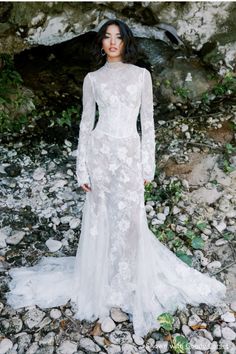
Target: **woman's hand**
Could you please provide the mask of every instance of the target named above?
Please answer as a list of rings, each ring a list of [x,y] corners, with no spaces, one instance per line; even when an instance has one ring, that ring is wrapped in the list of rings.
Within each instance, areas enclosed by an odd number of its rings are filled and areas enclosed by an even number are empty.
[[[87,184],[82,184],[81,187],[84,191],[89,192],[87,191],[91,191],[91,187],[86,183]]]
[[[150,183],[151,182],[145,179],[144,180],[144,185],[145,185]]]

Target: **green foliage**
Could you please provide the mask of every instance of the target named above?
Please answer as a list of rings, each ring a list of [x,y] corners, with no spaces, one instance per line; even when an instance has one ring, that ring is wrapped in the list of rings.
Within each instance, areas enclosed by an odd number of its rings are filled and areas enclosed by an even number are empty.
[[[186,354],[190,347],[190,345],[188,341],[187,338],[182,335],[176,335],[172,340],[171,338],[170,349],[171,349],[173,353],[179,353]],[[170,313],[166,312],[161,314],[157,317],[157,319],[160,324],[160,329],[165,331],[165,334],[171,334],[169,333],[174,331],[173,330],[174,318]]]
[[[15,69],[13,60],[11,56],[7,54],[1,54],[0,57],[1,66],[0,75],[0,132],[16,132],[20,131],[23,126],[29,124],[29,120],[26,114],[19,113],[20,111],[20,107],[28,102],[28,98],[24,96],[24,95],[20,89],[23,81],[19,73]]]
[[[236,92],[236,79],[232,71],[230,71],[226,73],[226,74],[215,86],[212,90],[212,92],[216,95],[223,95],[227,93],[229,91]]]
[[[77,121],[79,118],[79,110],[75,106],[71,106],[64,110],[59,114],[53,110],[48,110],[44,112],[40,115],[41,119],[42,117],[46,117],[50,120],[51,120],[49,127],[58,126],[67,126],[71,127],[72,125],[73,118],[75,118]]]
[[[176,94],[176,95],[181,97],[181,98],[185,99],[189,97],[190,90],[188,88],[179,86],[180,87],[178,87],[174,90],[174,94]]]
[[[224,77],[220,79],[212,89],[203,93],[201,99],[203,103],[209,103],[210,94],[214,94],[216,96],[220,96],[232,93],[236,93],[236,82],[235,73],[234,75],[233,71],[228,71]],[[212,79],[212,78],[217,79],[214,77],[209,78]]]
[[[163,202],[167,200],[172,204],[174,204],[178,202],[181,198],[182,190],[182,186],[181,181],[177,180],[172,180],[166,185],[160,184],[156,189],[152,183],[145,185],[144,195],[145,199],[145,201],[149,201],[150,200]]]
[[[173,340],[172,344],[170,346],[174,353],[180,353],[184,354],[189,350],[190,346],[189,342],[188,342],[187,338],[182,335],[176,335]]]
[[[235,168],[231,165],[229,160],[231,156],[235,153],[236,153],[236,147],[235,147],[231,144],[230,143],[226,143],[224,146],[223,155],[223,169],[225,173],[229,173],[235,170]]]
[[[159,322],[161,327],[168,331],[174,330],[173,329],[174,318],[171,314],[167,313],[163,313],[157,317],[157,319]]]

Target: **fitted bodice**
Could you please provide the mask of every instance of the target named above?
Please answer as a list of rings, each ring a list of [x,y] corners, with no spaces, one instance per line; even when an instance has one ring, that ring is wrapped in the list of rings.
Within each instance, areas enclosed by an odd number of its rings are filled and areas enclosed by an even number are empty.
[[[124,63],[120,61],[116,62],[109,62],[107,61],[103,67],[96,71],[90,73],[94,96],[96,102],[98,106],[99,118],[96,128],[105,132],[110,135],[117,137],[124,137],[137,134],[137,129],[136,124],[141,102],[142,83],[143,75],[143,69],[132,64]]]
[[[83,110],[80,123],[79,142],[77,152],[77,156],[76,171],[78,184],[89,183],[89,176],[86,163],[87,147],[89,143],[89,138],[94,130],[98,130],[104,134],[104,140],[109,136],[113,139],[119,138],[122,146],[122,138],[138,136],[137,127],[137,121],[138,115],[140,112],[141,132],[141,159],[143,171],[143,177],[148,180],[153,180],[155,169],[155,140],[153,110],[153,94],[151,74],[146,68],[142,68],[130,63],[125,63],[121,61],[115,62],[107,62],[101,68],[95,71],[87,73],[84,79],[83,86]],[[97,102],[99,115],[96,127],[94,128],[96,108]]]

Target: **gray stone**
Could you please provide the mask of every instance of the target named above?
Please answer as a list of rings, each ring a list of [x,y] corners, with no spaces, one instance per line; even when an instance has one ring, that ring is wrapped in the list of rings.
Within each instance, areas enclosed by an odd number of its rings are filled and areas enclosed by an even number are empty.
[[[17,231],[19,232],[16,232],[11,236],[6,239],[6,243],[10,245],[16,245],[24,238],[25,234],[25,232],[21,231]]]
[[[234,313],[230,312],[227,312],[221,315],[221,319],[226,322],[235,322],[235,318]]]
[[[83,349],[87,351],[95,352],[99,352],[100,351],[100,347],[95,343],[94,343],[92,339],[84,337],[85,338],[81,338],[79,342],[79,346]],[[70,354],[66,352],[64,353],[62,354]]]
[[[236,334],[231,328],[227,327],[223,327],[222,330],[222,335],[224,339],[232,341],[236,339]]]
[[[24,314],[23,319],[24,323],[28,326],[27,327],[31,329],[32,328],[38,326],[40,322],[41,322],[45,315],[45,313],[37,308],[33,308],[31,309],[30,309]]]
[[[211,343],[209,339],[199,336],[195,336],[190,339],[190,345],[191,349],[196,350],[206,351],[210,349],[211,345]]]
[[[114,330],[116,326],[116,325],[113,320],[109,317],[104,318],[101,322],[101,328],[103,332],[108,333]]]
[[[116,329],[110,334],[109,339],[113,344],[118,344],[120,345],[126,343],[133,343],[133,341],[130,332],[126,331],[121,331],[123,330]]]
[[[13,344],[11,340],[7,338],[3,338],[0,342],[0,354],[4,354],[8,352],[11,348],[12,350]]]
[[[127,321],[129,319],[128,315],[119,308],[117,307],[113,307],[110,312],[111,317],[114,321],[119,323],[122,322]]]
[[[158,349],[159,349],[160,353],[167,353],[168,351],[169,344],[168,341],[166,341],[162,340],[164,341],[159,341],[155,344],[155,348]]]

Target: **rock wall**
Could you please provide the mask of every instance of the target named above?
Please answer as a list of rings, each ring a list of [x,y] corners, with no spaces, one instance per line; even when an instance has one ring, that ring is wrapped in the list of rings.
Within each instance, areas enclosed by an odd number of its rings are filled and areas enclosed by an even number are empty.
[[[198,51],[210,62],[224,64],[229,67],[235,68],[236,50],[236,6],[236,2],[111,2],[8,2],[0,4],[0,53],[16,53],[39,44],[50,45],[63,42],[90,31],[97,31],[100,25],[109,18],[118,18],[126,22],[131,28],[135,36],[143,38],[159,39],[168,43],[179,37],[177,42]]]

